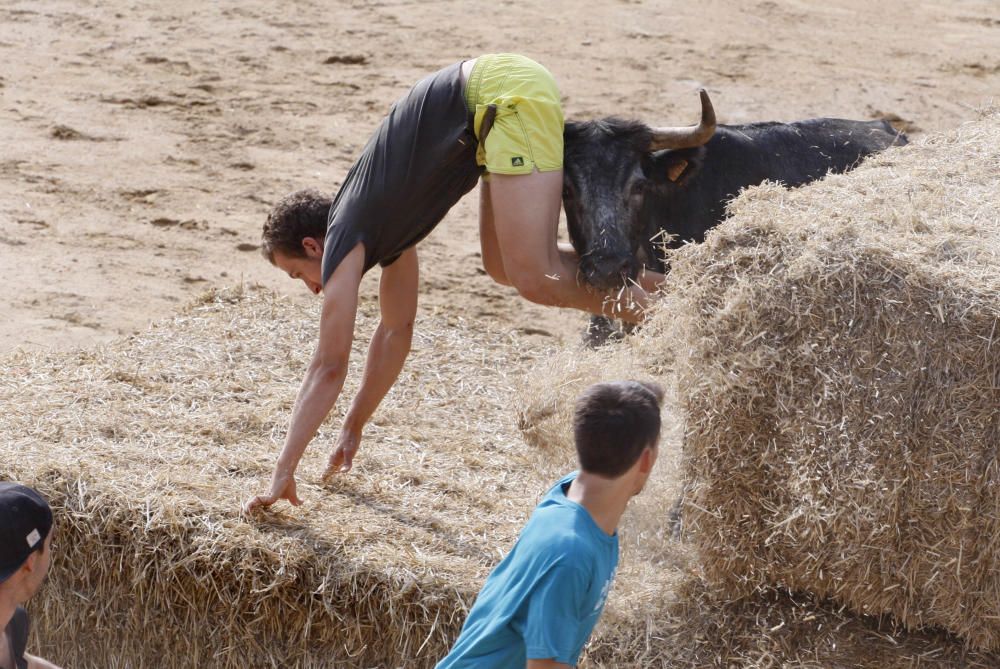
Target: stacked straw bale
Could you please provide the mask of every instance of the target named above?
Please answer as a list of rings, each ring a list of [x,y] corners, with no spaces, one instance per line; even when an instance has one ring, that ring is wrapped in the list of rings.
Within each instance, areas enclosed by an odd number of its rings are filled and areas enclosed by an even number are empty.
[[[676,536],[672,516],[684,484],[681,447],[683,436],[676,376],[669,366],[676,343],[667,336],[672,334],[671,320],[660,310],[640,334],[620,344],[598,350],[566,350],[545,358],[519,380],[518,422],[526,440],[543,450],[569,448],[572,438],[568,422],[573,399],[590,383],[607,378],[656,378],[668,388],[659,461],[646,490],[632,501],[621,525],[622,567],[606,612],[587,656],[590,662],[600,665],[702,669],[706,667],[777,667],[811,669],[910,669],[929,666],[938,669],[984,669],[1000,666],[1000,653],[967,650],[962,640],[940,631],[903,629],[892,617],[859,615],[834,602],[824,601],[807,593],[789,594],[786,589],[763,587],[741,594],[708,580],[697,560],[697,536],[688,530]],[[621,634],[631,626],[646,627],[647,645],[624,654],[606,643],[620,636],[604,633],[609,627]],[[643,583],[656,576],[661,583]]]
[[[2,361],[0,377],[0,477],[37,486],[54,504],[58,526],[56,565],[42,593],[31,602],[37,651],[68,667],[428,667],[449,649],[485,576],[507,551],[546,487],[574,466],[572,450],[528,448],[518,436],[511,402],[516,378],[549,351],[477,322],[432,314],[417,323],[413,351],[401,378],[369,425],[354,471],[324,486],[318,481],[347,403],[342,401],[300,465],[297,481],[305,506],[293,509],[284,503],[252,522],[240,516],[240,503],[265,488],[285,431],[297,386],[315,341],[319,303],[295,304],[259,291],[214,294],[147,332],[95,351],[55,354],[21,353]],[[664,600],[675,574],[650,574],[652,567],[636,563],[623,570],[622,592],[645,593],[640,598],[609,603],[610,618],[628,623],[603,627],[588,666],[656,666],[664,648],[650,643],[649,603]],[[356,344],[346,396],[355,393],[365,336]],[[359,316],[359,334],[372,331],[376,310],[366,301]]]
[[[53,502],[59,526],[57,566],[37,611],[41,649],[67,665],[82,667],[396,666],[408,657],[425,666],[447,646],[462,621],[462,607],[474,594],[477,579],[496,554],[486,540],[508,543],[539,486],[516,484],[517,494],[481,495],[480,488],[501,492],[509,483],[508,469],[521,461],[509,439],[493,437],[504,417],[495,410],[502,388],[504,357],[517,346],[499,337],[495,356],[478,341],[462,340],[462,327],[415,335],[415,362],[397,393],[367,432],[357,472],[322,488],[317,479],[335,433],[327,430],[312,447],[299,470],[301,509],[282,508],[259,523],[240,518],[240,503],[267,485],[305,362],[314,345],[316,313],[260,293],[214,296],[146,333],[98,351],[56,355],[23,354],[6,361],[0,397],[5,409],[0,424],[6,437],[0,475],[38,486]],[[483,369],[479,378],[467,378],[461,364]],[[454,418],[436,425],[445,410]],[[449,388],[463,389],[456,401]]]
[[[839,602],[862,614],[891,615],[910,628],[942,626],[975,648],[1000,650],[1000,247],[1000,114],[995,110],[951,133],[888,152],[852,172],[794,191],[766,185],[733,202],[730,219],[702,246],[685,249],[674,260],[668,309],[678,345],[678,399],[686,418],[686,445],[691,486],[686,509],[707,575],[735,596],[774,585]]]

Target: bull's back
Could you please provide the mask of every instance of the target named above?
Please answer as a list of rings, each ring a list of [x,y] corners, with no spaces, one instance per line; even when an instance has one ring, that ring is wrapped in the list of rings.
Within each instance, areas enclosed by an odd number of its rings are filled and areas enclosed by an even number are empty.
[[[670,189],[658,202],[650,204],[660,222],[659,227],[676,236],[677,243],[703,240],[705,232],[723,219],[726,204],[744,189],[769,181],[780,182],[790,187],[797,187],[824,177],[829,173],[840,173],[853,168],[865,157],[896,144],[905,144],[907,140],[884,121],[856,121],[840,119],[820,118],[788,123],[760,123],[736,126],[720,125],[711,140],[701,148],[688,151],[698,170],[684,183]]]
[[[755,124],[744,126],[721,126],[712,141],[707,145],[706,166],[725,169],[742,182],[741,187],[756,185],[766,180],[779,181],[790,187],[802,185],[823,177],[829,172],[840,173],[853,168],[866,156],[883,150],[896,143],[905,143],[905,137],[898,135],[886,121],[863,122],[839,119],[820,118],[790,123]]]

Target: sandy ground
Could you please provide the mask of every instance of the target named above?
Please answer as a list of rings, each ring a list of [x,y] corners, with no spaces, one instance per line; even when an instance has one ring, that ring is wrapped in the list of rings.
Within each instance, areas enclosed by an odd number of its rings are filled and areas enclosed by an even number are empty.
[[[536,3],[267,1],[169,2],[33,0],[0,5],[0,298],[0,350],[91,346],[143,328],[208,288],[248,282],[271,286],[296,299],[315,299],[259,258],[259,230],[271,202],[289,190],[309,186],[334,192],[366,138],[391,103],[422,75],[464,57],[495,51],[522,51],[548,66],[560,84],[568,117],[589,118],[613,114],[679,125],[696,120],[698,86],[708,87],[722,123],[793,119],[825,115],[864,119],[893,115],[912,125],[911,135],[951,128],[973,117],[975,108],[1000,93],[1000,9],[994,0],[940,2],[839,0],[821,3],[794,0],[671,2],[664,0],[550,0]],[[489,280],[480,267],[475,194],[469,194],[422,245],[422,310],[446,309],[468,318],[485,318],[567,342],[575,340],[585,320],[581,314],[532,306]],[[365,293],[371,297],[377,270],[366,279]]]

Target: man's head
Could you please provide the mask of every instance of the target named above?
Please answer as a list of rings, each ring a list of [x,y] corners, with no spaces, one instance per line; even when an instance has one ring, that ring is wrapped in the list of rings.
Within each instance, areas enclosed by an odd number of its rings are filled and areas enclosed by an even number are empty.
[[[51,559],[51,544],[53,533],[53,514],[47,502],[36,490],[10,482],[0,482],[0,590],[8,591],[18,603],[24,602],[37,591],[47,572]]]
[[[262,254],[273,264],[287,273],[291,278],[302,280],[312,293],[319,294],[322,290],[322,264],[323,248],[331,199],[313,188],[294,192],[284,197],[275,204],[264,225],[262,236]]]
[[[656,459],[660,425],[660,409],[663,398],[663,388],[653,383],[633,381],[621,381],[595,384],[586,389],[577,401],[574,418],[574,436],[581,470],[608,479],[617,479],[627,474],[632,474],[636,487],[633,494],[641,491]]]

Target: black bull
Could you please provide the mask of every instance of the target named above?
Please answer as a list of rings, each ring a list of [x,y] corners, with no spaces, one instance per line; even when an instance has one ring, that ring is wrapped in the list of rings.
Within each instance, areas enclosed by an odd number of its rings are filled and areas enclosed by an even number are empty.
[[[611,118],[585,122],[567,122],[565,129],[564,189],[563,198],[571,240],[580,258],[580,272],[588,283],[603,290],[621,286],[624,279],[634,279],[642,265],[662,273],[666,271],[662,250],[704,240],[705,232],[723,220],[726,204],[743,189],[770,180],[794,187],[822,178],[828,173],[846,172],[868,155],[908,140],[885,121],[858,121],[824,118],[787,123],[758,123],[743,125],[717,125],[708,95],[702,92],[702,122],[690,128],[652,128],[641,123]]]

